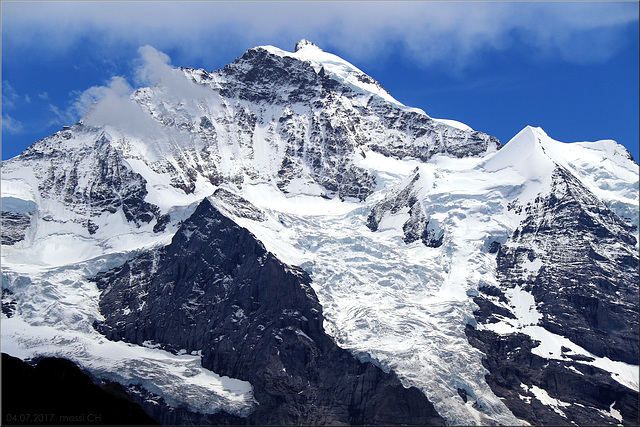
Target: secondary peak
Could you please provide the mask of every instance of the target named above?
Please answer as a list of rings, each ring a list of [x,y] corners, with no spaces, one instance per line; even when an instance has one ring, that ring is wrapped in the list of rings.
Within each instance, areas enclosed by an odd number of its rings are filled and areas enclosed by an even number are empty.
[[[312,47],[321,50],[319,47],[312,42],[305,39],[300,39],[295,45],[294,51],[297,52],[302,49],[308,47]]]

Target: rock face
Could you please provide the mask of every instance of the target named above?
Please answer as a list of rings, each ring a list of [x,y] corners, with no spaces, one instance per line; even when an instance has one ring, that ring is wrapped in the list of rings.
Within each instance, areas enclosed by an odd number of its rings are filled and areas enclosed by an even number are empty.
[[[571,425],[572,421],[578,425],[608,425],[613,424],[638,425],[638,393],[614,381],[608,372],[586,364],[577,363],[567,356],[567,360],[551,360],[538,356],[530,351],[539,344],[524,334],[513,334],[506,336],[485,330],[477,330],[468,324],[467,331],[470,343],[486,354],[484,365],[490,372],[485,379],[495,394],[499,396],[516,417],[535,425]],[[476,297],[478,305],[487,306],[482,297]],[[482,321],[484,317],[478,316],[478,320]]]
[[[408,244],[420,240],[425,246],[434,248],[441,246],[444,236],[444,231],[431,219],[426,215],[419,191],[416,187],[416,184],[420,178],[420,172],[416,169],[401,185],[399,190],[391,192],[385,199],[372,207],[367,219],[367,226],[372,231],[377,231],[381,222],[385,216],[394,215],[400,213],[408,214],[408,218],[404,222],[402,228],[404,237],[403,238],[404,242]]]
[[[370,150],[400,159],[410,157],[426,161],[435,154],[446,153],[457,157],[478,156],[501,145],[497,139],[480,132],[457,129],[432,119],[423,112],[388,100],[393,99],[378,82],[333,54],[347,80],[341,80],[328,72],[307,51],[325,53],[310,42],[304,42],[293,54],[271,47],[254,47],[222,69],[210,72],[182,67],[174,77],[183,91],[175,94],[167,82],[135,91],[131,99],[141,111],[139,129],[124,129],[96,124],[90,111],[85,119],[32,145],[20,155],[3,163],[3,176],[34,175],[33,190],[43,204],[60,203],[71,221],[79,222],[91,236],[100,228],[98,217],[121,210],[127,221],[136,227],[153,222],[155,232],[163,231],[170,217],[157,206],[145,200],[149,191],[145,176],[166,176],[169,185],[185,194],[194,194],[205,181],[212,186],[228,183],[238,186],[255,181],[273,181],[284,193],[301,193],[364,200],[374,191],[376,183],[372,172],[355,164],[360,153]],[[22,239],[29,218],[15,216],[4,221],[8,231],[2,235],[7,245]],[[358,89],[351,81],[367,85],[385,97]],[[43,217],[55,222],[63,219],[43,212]]]
[[[523,207],[514,202],[509,208],[524,214],[524,219],[505,245],[496,245],[498,287],[481,288],[481,294],[473,299],[480,308],[475,313],[480,328],[466,327],[470,342],[486,355],[484,362],[490,372],[486,381],[517,417],[538,424],[568,424],[593,425],[621,422],[628,425],[638,425],[638,393],[616,382],[609,373],[591,364],[597,357],[633,364],[638,364],[638,258],[633,228],[622,220],[597,198],[566,169],[558,166],[553,173],[551,191]],[[517,319],[517,309],[512,298],[509,305],[505,294],[518,288],[534,297],[537,325],[559,338],[565,337],[588,352],[584,354],[563,346],[560,354],[550,360],[531,350],[541,344],[524,333],[497,334],[489,327],[505,319]]]
[[[13,212],[7,211],[2,213],[2,245],[13,245],[18,242],[24,240],[26,232],[31,223],[31,216],[29,213]]]
[[[436,119],[396,101],[378,82],[342,59],[302,39],[290,53],[271,46],[254,47],[220,70],[171,69],[154,87],[140,88],[122,102],[128,113],[110,117],[97,102],[80,122],[33,144],[19,156],[2,163],[2,340],[30,358],[63,353],[96,376],[126,384],[134,399],[164,424],[440,424],[443,416],[450,424],[637,424],[638,320],[638,168],[624,148],[610,140],[567,144],[552,140],[542,129],[527,127],[503,147],[496,139],[453,121]]]
[[[104,213],[113,214],[120,210],[128,222],[138,226],[156,221],[156,231],[162,231],[169,217],[162,215],[158,207],[145,201],[147,195],[146,180],[125,163],[121,154],[112,144],[112,139],[106,132],[78,123],[70,129],[58,132],[33,144],[17,157],[3,163],[3,177],[9,176],[13,173],[19,177],[26,168],[38,186],[32,190],[38,194],[38,198],[46,201],[50,204],[59,202],[64,214],[55,216],[43,211],[43,220],[55,223],[62,223],[69,219],[87,229],[89,235],[94,234],[99,227],[93,222]],[[14,215],[8,218],[9,234],[3,233],[3,239],[11,243],[20,238],[11,236],[19,236],[28,225],[28,217],[23,213],[19,221]],[[67,141],[72,147],[65,146]]]
[[[103,292],[99,305],[106,321],[95,326],[109,338],[141,344],[150,341],[171,350],[202,351],[202,365],[220,374],[252,382],[258,407],[246,420],[252,424],[408,424],[433,425],[444,423],[425,396],[416,388],[404,388],[393,372],[387,373],[370,363],[362,363],[340,348],[325,334],[322,324],[322,310],[310,285],[310,278],[303,270],[283,264],[248,231],[220,213],[206,198],[175,235],[170,245],[158,250],[145,253],[116,269],[100,275],[95,279]]]
[[[29,233],[29,229],[34,221],[34,213],[37,207],[33,201],[25,201],[18,198],[17,197],[2,197],[1,231],[2,235],[2,246],[11,246],[28,238]]]
[[[57,358],[44,358],[34,367],[17,358],[2,353],[2,391],[3,425],[124,425],[158,425],[156,421],[145,413],[139,405],[135,404],[119,384],[115,383],[98,386],[72,362]]]
[[[261,222],[266,220],[266,216],[265,213],[256,207],[250,202],[242,197],[222,188],[218,188],[213,194],[213,198],[217,201],[217,207],[237,217],[250,219],[252,220]]]
[[[551,332],[564,336],[597,356],[633,364],[637,363],[639,358],[638,325],[638,254],[635,248],[636,239],[630,232],[634,229],[625,223],[566,170],[559,168],[554,171],[552,191],[545,197],[540,197],[524,209],[527,215],[513,234],[510,244],[501,248],[497,255],[498,280],[511,286],[520,286],[531,291],[542,315],[540,325]],[[527,275],[525,264],[540,260],[541,266],[537,271]]]
[[[245,141],[250,141],[258,128],[266,128],[268,142],[284,151],[277,174],[278,186],[284,191],[291,191],[292,181],[301,178],[319,184],[329,196],[337,195],[342,199],[349,197],[362,200],[369,196],[375,186],[374,177],[353,163],[353,154],[361,150],[372,150],[398,158],[413,157],[425,160],[437,153],[449,153],[458,157],[478,155],[499,144],[498,140],[480,132],[460,130],[435,121],[422,112],[387,102],[379,97],[361,93],[345,82],[339,81],[320,66],[273,49],[258,47],[250,50],[220,71],[209,74],[201,70],[186,69],[185,73],[196,82],[207,85],[212,81],[223,81],[217,85],[220,96],[239,105],[237,100],[271,107],[243,108],[240,116],[229,117],[224,120],[228,127],[245,126],[238,132],[246,134]],[[351,65],[348,71],[350,78],[371,85],[384,94],[388,94],[379,83]],[[297,52],[303,50],[322,51],[311,42],[297,44]],[[246,155],[251,158],[255,157],[255,147],[248,146]],[[263,171],[255,170],[259,176]]]

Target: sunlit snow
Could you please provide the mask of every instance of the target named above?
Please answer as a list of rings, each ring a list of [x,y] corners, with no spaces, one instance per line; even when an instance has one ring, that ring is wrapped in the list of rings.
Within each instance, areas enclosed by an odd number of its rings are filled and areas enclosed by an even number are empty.
[[[423,163],[413,159],[396,160],[371,151],[353,154],[354,165],[369,169],[376,178],[376,191],[363,202],[325,198],[324,188],[305,178],[294,179],[284,195],[272,180],[284,156],[285,144],[279,139],[268,140],[275,130],[266,124],[282,116],[285,107],[262,106],[263,122],[255,123],[252,141],[239,140],[227,119],[249,104],[239,100],[233,106],[195,84],[168,81],[163,89],[137,91],[132,97],[150,116],[160,115],[160,106],[170,108],[163,102],[175,95],[171,90],[186,91],[192,101],[169,113],[176,117],[212,117],[217,135],[221,175],[245,177],[242,185],[224,184],[225,188],[243,197],[265,212],[267,221],[233,218],[257,236],[280,260],[306,269],[325,312],[325,327],[338,343],[360,358],[396,371],[405,385],[421,388],[449,424],[522,424],[486,384],[481,353],[466,340],[465,325],[475,325],[473,297],[480,287],[497,284],[495,256],[486,250],[491,241],[506,242],[523,217],[506,206],[511,202],[525,204],[551,189],[551,173],[558,163],[571,171],[620,215],[632,223],[638,224],[638,168],[613,141],[566,144],[553,140],[539,128],[526,127],[499,151],[489,150],[485,157],[459,159],[440,154]],[[68,209],[60,199],[40,197],[37,181],[29,168],[3,168],[2,175],[3,209],[32,212],[35,216],[22,242],[2,248],[2,287],[11,291],[19,306],[11,319],[2,313],[2,350],[16,356],[60,355],[70,358],[100,377],[143,386],[175,405],[184,404],[197,411],[209,413],[221,409],[243,416],[254,406],[251,384],[219,376],[202,368],[199,355],[173,355],[162,350],[109,341],[92,329],[93,322],[102,318],[98,310],[99,290],[88,279],[100,271],[115,267],[144,250],[168,244],[180,221],[188,217],[202,199],[218,188],[200,174],[190,195],[172,185],[170,173],[157,165],[165,156],[173,167],[179,167],[168,153],[187,153],[188,167],[200,167],[205,143],[175,128],[147,140],[123,125],[103,128],[104,136],[120,151],[127,166],[144,177],[148,193],[144,199],[172,217],[164,232],[153,233],[153,222],[138,227],[126,220],[122,211],[91,218],[99,228],[92,236],[82,224],[88,217]],[[498,333],[522,332],[541,342],[534,353],[546,358],[561,358],[561,346],[594,358],[592,364],[609,372],[616,381],[638,391],[638,367],[597,357],[564,338],[550,333],[537,324],[540,317],[531,294],[517,287],[505,293],[518,319],[487,325]],[[401,188],[414,171],[420,175],[415,189],[432,227],[444,233],[442,246],[435,248],[403,241],[402,227],[408,214],[406,209],[384,216],[376,233],[365,226],[370,209],[391,191]],[[293,54],[267,45],[269,52],[310,62],[359,93],[380,98],[406,109],[379,86],[356,77],[361,71],[340,58],[308,44]],[[564,402],[552,401],[539,388],[531,390],[537,397],[561,412]],[[75,147],[89,150],[96,135],[68,140]],[[541,266],[538,259],[524,263],[524,274],[534,274]],[[464,130],[467,126],[447,119],[439,122]],[[466,389],[469,399],[466,405],[458,395],[458,388]],[[298,105],[295,114],[311,114]],[[154,135],[156,123],[148,131]]]

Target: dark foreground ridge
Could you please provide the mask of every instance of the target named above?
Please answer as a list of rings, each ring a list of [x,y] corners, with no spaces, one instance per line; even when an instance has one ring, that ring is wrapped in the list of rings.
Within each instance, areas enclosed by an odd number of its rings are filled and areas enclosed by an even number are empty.
[[[2,353],[2,425],[158,425],[156,421],[144,412],[140,406],[132,401],[120,384],[112,383],[98,386],[71,361],[58,358],[45,358],[39,361],[35,367],[15,357]]]
[[[252,384],[258,406],[247,418],[233,417],[221,412],[218,417],[210,417],[209,422],[222,424],[293,425],[359,424],[374,425],[444,425],[443,421],[425,395],[415,388],[405,388],[393,372],[386,372],[369,362],[363,363],[341,348],[324,332],[322,310],[306,272],[281,262],[252,234],[221,213],[205,198],[190,218],[185,221],[169,245],[159,250],[146,252],[115,269],[102,274],[95,279],[102,290],[100,309],[106,320],[95,327],[111,340],[123,340],[139,344],[150,340],[168,350],[202,351],[202,366],[221,375],[248,381]],[[173,422],[188,422],[173,418]]]

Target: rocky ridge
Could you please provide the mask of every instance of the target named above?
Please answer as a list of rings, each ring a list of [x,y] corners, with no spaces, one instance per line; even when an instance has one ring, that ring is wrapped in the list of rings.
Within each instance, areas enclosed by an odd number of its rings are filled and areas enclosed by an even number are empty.
[[[615,381],[603,370],[585,363],[594,361],[599,357],[634,365],[638,360],[638,259],[633,229],[610,210],[563,167],[554,169],[551,192],[523,206],[514,203],[509,208],[524,211],[525,218],[505,245],[495,245],[499,287],[480,288],[482,293],[473,299],[481,309],[475,313],[481,328],[468,327],[467,332],[471,342],[486,354],[486,363],[490,373],[487,379],[496,394],[505,398],[505,402],[517,416],[543,424],[564,424],[571,422],[586,425],[621,422],[630,425],[638,423],[638,392],[624,387]],[[504,294],[516,288],[521,289],[532,296],[539,319],[535,324],[558,337],[564,337],[592,354],[585,355],[569,347],[561,347],[559,355],[550,350],[551,360],[546,360],[540,352],[531,352],[541,342],[516,330],[505,335],[490,325],[519,320],[512,301],[508,302]],[[531,392],[532,387],[544,391],[556,404],[545,409],[529,407],[530,399],[540,400],[540,393]]]
[[[253,48],[221,70],[210,72],[183,67],[153,87],[136,90],[130,100],[142,115],[139,128],[98,123],[93,109],[78,123],[36,143],[2,167],[3,213],[3,343],[26,357],[65,353],[87,369],[110,378],[116,374],[145,408],[164,423],[440,423],[460,424],[515,423],[569,424],[610,423],[637,424],[637,293],[637,166],[614,141],[568,144],[552,141],[539,129],[527,128],[502,149],[496,138],[439,120],[397,102],[380,84],[350,64],[302,40],[292,54],[270,46]],[[242,400],[197,383],[203,377],[226,384],[242,378]],[[128,354],[121,362],[102,357],[116,348]],[[130,342],[107,342],[91,325],[111,339]],[[215,379],[209,370],[233,378]]]
[[[104,289],[99,306],[106,319],[96,327],[111,340],[124,340],[139,344],[150,342],[171,350],[201,351],[203,366],[221,374],[251,382],[258,406],[246,421],[252,424],[396,424],[436,425],[444,423],[429,401],[415,388],[404,388],[394,373],[386,373],[372,364],[359,362],[351,355],[338,347],[323,329],[322,309],[310,284],[311,279],[304,271],[281,263],[247,230],[238,226],[205,199],[190,218],[184,222],[168,247],[138,256],[117,269],[101,274],[96,278],[99,288]]]

